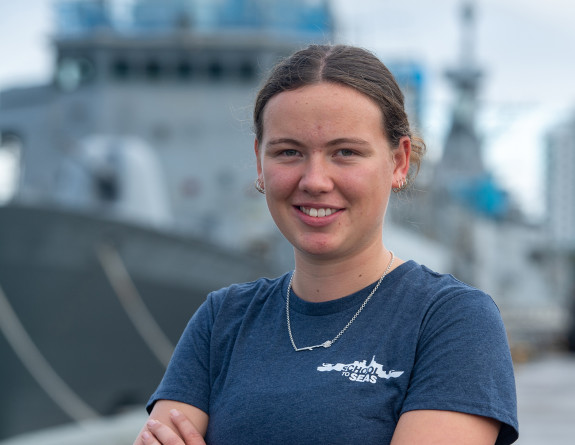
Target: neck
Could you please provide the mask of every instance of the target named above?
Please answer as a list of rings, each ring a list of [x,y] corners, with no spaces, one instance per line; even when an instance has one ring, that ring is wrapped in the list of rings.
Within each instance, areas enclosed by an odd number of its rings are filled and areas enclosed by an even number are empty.
[[[302,299],[313,302],[323,302],[345,297],[367,286],[380,278],[390,263],[391,253],[381,244],[375,251],[352,259],[344,260],[319,260],[301,255],[296,255],[296,267],[292,286],[295,293]],[[396,258],[390,271],[403,262]]]

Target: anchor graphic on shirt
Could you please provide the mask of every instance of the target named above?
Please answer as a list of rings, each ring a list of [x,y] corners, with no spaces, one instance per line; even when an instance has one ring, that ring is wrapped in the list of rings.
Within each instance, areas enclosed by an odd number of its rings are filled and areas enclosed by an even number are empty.
[[[353,362],[348,364],[338,363],[336,364],[324,363],[316,369],[321,372],[330,371],[336,371],[341,372],[343,376],[348,378],[352,381],[373,383],[377,382],[378,377],[386,379],[396,378],[402,375],[405,371],[398,371],[394,370],[384,371],[383,366],[375,361],[375,356],[373,356],[371,363],[367,366],[366,360]]]

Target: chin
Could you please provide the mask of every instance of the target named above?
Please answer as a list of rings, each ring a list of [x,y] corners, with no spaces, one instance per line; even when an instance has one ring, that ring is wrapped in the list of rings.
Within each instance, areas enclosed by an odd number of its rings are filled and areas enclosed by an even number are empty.
[[[311,245],[308,243],[299,243],[296,248],[298,250],[305,255],[317,257],[318,259],[323,258],[327,259],[335,257],[338,255],[339,250],[333,246],[324,244],[318,245]]]

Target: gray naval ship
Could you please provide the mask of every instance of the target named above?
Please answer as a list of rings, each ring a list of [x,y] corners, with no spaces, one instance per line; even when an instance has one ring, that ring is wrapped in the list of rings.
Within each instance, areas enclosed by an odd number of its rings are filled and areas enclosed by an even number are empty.
[[[249,110],[263,74],[279,58],[308,43],[331,40],[333,22],[328,2],[313,0],[141,0],[113,2],[92,0],[58,2],[55,6],[57,25],[52,41],[55,56],[53,78],[45,85],[17,87],[0,92],[0,153],[13,156],[12,194],[0,205],[0,394],[0,439],[51,426],[114,414],[132,405],[142,405],[158,383],[184,325],[209,292],[233,282],[276,275],[291,266],[261,198],[252,186],[256,175]]]

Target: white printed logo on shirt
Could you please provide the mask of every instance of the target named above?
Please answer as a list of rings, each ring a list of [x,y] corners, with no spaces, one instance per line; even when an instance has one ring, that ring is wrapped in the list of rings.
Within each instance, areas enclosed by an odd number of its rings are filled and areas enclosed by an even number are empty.
[[[350,364],[336,363],[338,364],[323,363],[323,366],[318,366],[317,370],[321,372],[328,371],[336,371],[341,372],[342,376],[347,377],[351,381],[373,383],[377,383],[378,377],[386,379],[396,378],[402,375],[405,371],[399,371],[391,370],[387,372],[383,370],[383,366],[375,361],[375,357],[374,355],[371,362],[368,366],[365,359],[362,362],[356,361]]]

